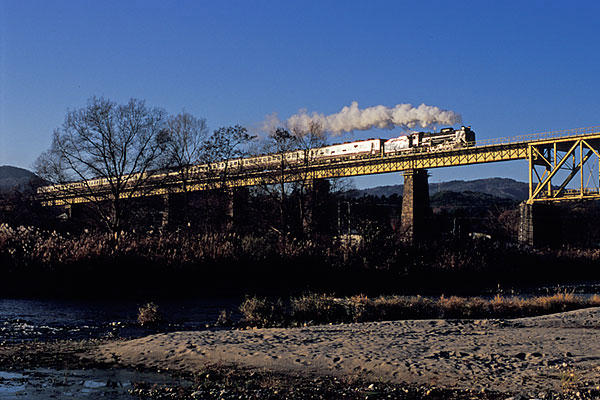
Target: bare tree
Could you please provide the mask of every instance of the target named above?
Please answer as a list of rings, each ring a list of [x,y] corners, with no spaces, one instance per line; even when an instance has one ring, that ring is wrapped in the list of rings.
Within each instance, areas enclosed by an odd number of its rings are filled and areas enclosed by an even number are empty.
[[[220,187],[227,179],[231,172],[232,160],[241,158],[248,155],[247,147],[250,142],[255,139],[255,136],[249,134],[246,128],[236,124],[235,126],[223,127],[213,131],[212,135],[208,138],[202,150],[202,161],[208,165],[209,171],[209,177],[217,178]]]
[[[166,143],[166,148],[169,166],[177,171],[181,186],[182,191],[186,194],[190,181],[195,177],[193,166],[200,163],[205,158],[204,153],[206,149],[208,141],[208,131],[206,120],[202,118],[197,118],[185,111],[174,116],[168,118],[166,123],[169,139]]]
[[[239,125],[222,127],[213,131],[211,135],[205,140],[201,148],[200,157],[200,166],[192,169],[197,171],[209,190],[205,197],[207,201],[212,202],[212,207],[211,217],[220,216],[212,222],[220,223],[228,230],[233,229],[234,213],[234,203],[235,191],[227,185],[235,172],[241,172],[242,163],[238,160],[248,155],[248,147],[255,137],[249,134],[246,128]],[[214,206],[222,210],[225,215],[215,211]]]
[[[286,160],[285,154],[298,148],[297,138],[292,135],[288,130],[281,128],[277,128],[269,137],[271,142],[270,151],[278,155],[278,191],[274,193],[279,195],[279,206],[280,228],[282,232],[287,230],[287,223],[285,206],[287,194],[286,193],[286,188],[285,171],[289,168],[289,164]]]
[[[306,164],[313,162],[315,154],[310,152],[311,150],[325,145],[326,141],[325,132],[321,124],[312,120],[305,130],[298,126],[292,126],[289,130],[291,134],[295,139],[298,149],[302,150],[305,153],[304,160]]]
[[[205,119],[196,117],[182,110],[180,114],[167,117],[166,126],[169,138],[166,144],[166,151],[170,173],[165,176],[164,183],[169,193],[163,197],[163,226],[172,219],[183,218],[189,228],[194,214],[190,208],[190,195],[191,185],[196,179],[201,178],[197,165],[201,162],[208,137],[208,129]]]
[[[154,178],[154,174],[166,165],[168,161],[165,150],[169,137],[168,132],[165,128],[165,114],[161,109],[147,107],[144,101],[132,99],[126,104],[120,105],[107,99],[94,97],[89,100],[87,106],[68,112],[62,126],[54,131],[52,143],[50,149],[41,155],[36,162],[36,170],[39,175],[56,185],[45,192],[45,196],[73,196],[84,198],[97,212],[105,226],[116,235],[123,227],[125,217],[131,210],[131,198],[140,195],[150,187],[149,183]]]
[[[261,185],[261,189],[278,204],[279,220],[277,231],[281,233],[288,232],[296,224],[289,224],[293,221],[289,217],[291,213],[288,209],[290,196],[294,193],[298,201],[297,206],[299,213],[299,220],[304,222],[306,215],[305,189],[310,186],[309,177],[310,172],[308,167],[314,159],[315,153],[313,149],[322,146],[325,141],[322,130],[317,124],[313,124],[307,131],[293,126],[289,129],[282,127],[275,128],[269,132],[263,144],[262,152],[274,155],[276,162],[273,166],[271,177]],[[288,183],[288,178],[292,175],[298,180]]]
[[[273,186],[263,184],[263,189],[279,203],[279,223],[281,231],[288,229],[286,204],[290,194],[295,192],[298,202],[299,219],[306,231],[309,225],[307,209],[306,193],[314,189],[310,176],[310,166],[315,160],[316,152],[313,150],[326,144],[324,133],[319,123],[311,123],[307,130],[292,126],[288,129],[280,127],[270,132],[264,146],[264,152],[276,154],[278,162],[276,176],[277,183]],[[294,175],[297,180],[290,183],[286,183],[288,175]],[[296,154],[292,157],[285,157],[291,152]],[[315,193],[308,193],[311,196]]]
[[[296,141],[298,149],[303,153],[303,162],[301,166],[301,179],[295,183],[298,195],[300,218],[305,233],[311,233],[313,222],[313,214],[311,208],[315,206],[318,189],[314,181],[309,178],[309,166],[315,161],[316,155],[315,149],[324,146],[326,142],[325,133],[321,124],[312,120],[306,129],[295,126],[290,127],[291,132]],[[307,205],[307,196],[309,200]]]

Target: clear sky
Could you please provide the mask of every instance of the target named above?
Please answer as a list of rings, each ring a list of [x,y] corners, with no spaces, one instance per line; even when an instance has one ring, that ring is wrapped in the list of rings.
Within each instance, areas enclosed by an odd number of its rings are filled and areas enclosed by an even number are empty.
[[[30,168],[38,155],[49,147],[52,131],[62,123],[67,110],[84,106],[89,96],[103,96],[122,103],[134,96],[174,113],[184,110],[206,119],[211,128],[235,124],[256,127],[267,115],[276,112],[283,120],[303,108],[329,115],[356,100],[361,107],[405,103],[434,105],[460,113],[481,139],[596,125],[600,125],[600,1],[274,1],[52,1],[0,0],[0,164]],[[433,170],[431,181],[501,176],[527,180],[525,161]],[[357,178],[357,187],[400,183],[398,174]],[[398,136],[402,131],[382,131],[350,134],[347,139],[376,136],[387,137]]]

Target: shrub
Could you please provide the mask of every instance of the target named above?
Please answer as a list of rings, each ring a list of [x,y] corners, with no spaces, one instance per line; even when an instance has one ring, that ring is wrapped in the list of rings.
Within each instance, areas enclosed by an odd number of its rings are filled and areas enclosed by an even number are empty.
[[[297,321],[309,321],[321,323],[326,322],[340,322],[348,319],[348,313],[343,304],[332,297],[324,294],[318,294],[310,293],[291,299],[292,317]]]
[[[355,322],[361,322],[361,321],[377,319],[375,307],[374,309],[373,305],[373,301],[362,295],[351,296],[345,303],[346,305],[346,311],[351,320]]]
[[[233,325],[233,322],[231,318],[231,312],[230,312],[226,310],[221,310],[217,319],[216,324],[218,326],[228,327]]]
[[[157,325],[163,321],[163,319],[158,307],[155,303],[149,302],[139,308],[138,313],[138,319],[137,317],[138,323],[142,326],[152,326]]]
[[[239,308],[243,318],[243,322],[249,325],[262,327],[269,326],[275,326],[283,324],[287,319],[283,302],[279,299],[272,301],[265,298],[251,297],[247,297],[242,303]]]

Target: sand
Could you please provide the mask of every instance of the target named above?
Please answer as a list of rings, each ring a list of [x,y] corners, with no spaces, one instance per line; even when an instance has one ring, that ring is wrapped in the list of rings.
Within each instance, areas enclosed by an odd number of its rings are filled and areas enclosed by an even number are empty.
[[[153,335],[134,340],[111,343],[98,347],[93,356],[99,361],[111,361],[118,360],[119,364],[183,370],[192,372],[201,370],[207,365],[221,364],[263,369],[286,373],[319,374],[362,377],[375,381],[416,384],[428,384],[440,387],[464,389],[487,389],[516,393],[536,393],[548,390],[564,390],[565,386],[576,385],[580,387],[600,384],[600,307],[546,316],[509,320],[417,320],[316,326],[300,328],[178,332]]]

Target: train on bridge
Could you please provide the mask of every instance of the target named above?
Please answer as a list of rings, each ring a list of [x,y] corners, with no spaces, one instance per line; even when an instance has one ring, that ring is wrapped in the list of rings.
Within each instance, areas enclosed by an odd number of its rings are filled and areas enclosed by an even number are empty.
[[[415,132],[386,140],[378,138],[331,145],[313,149],[288,151],[282,154],[269,154],[252,157],[236,159],[219,162],[214,165],[198,165],[193,168],[193,172],[204,173],[227,170],[247,170],[276,168],[283,163],[290,166],[297,165],[304,165],[309,163],[332,162],[365,157],[402,155],[417,152],[441,151],[464,148],[475,145],[475,132],[469,127],[463,126],[459,129],[445,128],[438,132]]]
[[[374,157],[387,157],[420,152],[433,152],[465,148],[475,145],[475,134],[470,127],[463,126],[459,129],[447,128],[442,129],[438,132],[416,132],[389,139],[370,139],[329,145],[322,147],[303,150],[296,150],[279,153],[261,155],[250,157],[219,161],[214,163],[194,165],[189,168],[189,173],[199,178],[213,176],[224,172],[237,173],[273,169],[278,170],[281,166],[290,167]],[[110,184],[104,177],[90,180],[42,187],[38,189],[38,194],[83,190],[89,187],[101,188]],[[167,176],[176,180],[179,172],[174,170],[169,172],[154,174],[158,178]]]

